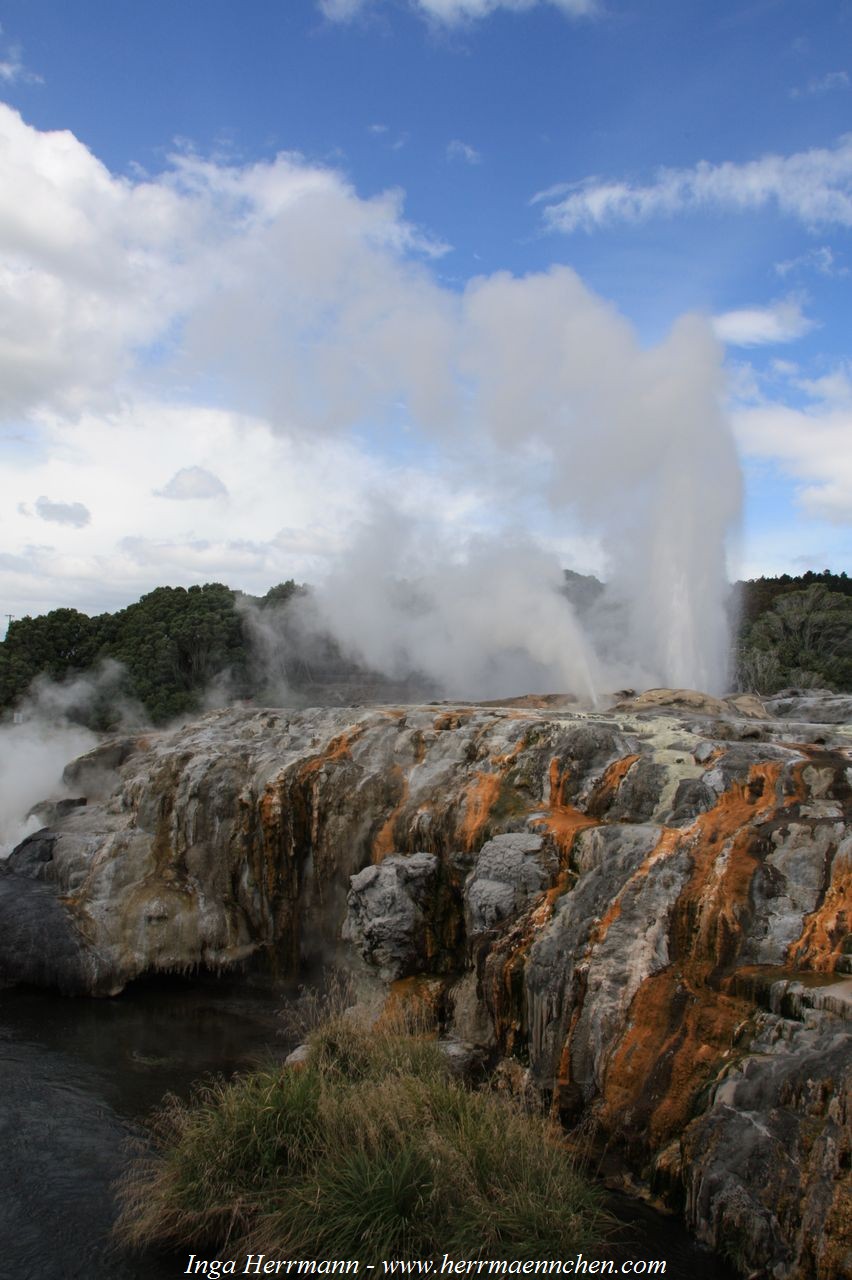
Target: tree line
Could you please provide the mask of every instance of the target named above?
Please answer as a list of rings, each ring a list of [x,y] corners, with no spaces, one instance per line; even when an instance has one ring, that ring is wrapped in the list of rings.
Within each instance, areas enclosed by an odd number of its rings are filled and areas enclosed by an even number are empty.
[[[0,710],[16,707],[39,677],[62,683],[84,675],[91,677],[71,716],[100,729],[114,725],[121,702],[137,704],[154,725],[200,710],[211,684],[224,680],[226,698],[261,698],[268,689],[268,658],[259,641],[258,619],[273,617],[285,654],[284,668],[288,685],[298,690],[359,671],[329,636],[312,635],[308,657],[294,607],[309,594],[309,588],[289,580],[274,587],[262,597],[251,597],[218,583],[188,587],[160,587],[120,611],[90,616],[69,607],[12,621],[0,649]],[[824,572],[738,582],[732,598],[738,614],[734,658],[737,687],[767,694],[789,686],[852,690],[852,581],[846,575]],[[566,593],[578,603],[595,599],[604,588],[595,578],[566,574]],[[106,669],[107,679],[94,678]]]
[[[251,697],[259,677],[253,669],[253,650],[241,600],[261,609],[280,608],[305,591],[292,580],[275,587],[262,598],[247,597],[218,582],[193,587],[159,587],[121,611],[90,616],[70,608],[59,608],[46,614],[12,621],[0,649],[0,709],[13,707],[26,695],[37,676],[60,682],[89,673],[93,678],[72,715],[96,728],[108,728],[122,700],[139,704],[155,725],[198,710],[211,683],[226,673],[232,697]],[[100,681],[95,678],[106,663],[120,664],[120,676]]]

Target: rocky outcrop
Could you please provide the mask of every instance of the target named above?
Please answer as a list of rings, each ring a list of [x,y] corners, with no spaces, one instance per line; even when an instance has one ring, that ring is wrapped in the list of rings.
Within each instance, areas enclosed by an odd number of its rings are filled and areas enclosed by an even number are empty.
[[[766,707],[770,715],[817,725],[822,724],[848,725],[852,719],[852,696],[848,693],[835,693],[824,690],[809,690],[787,689],[766,700]]]
[[[850,972],[852,965],[852,838],[849,833],[850,730],[835,721],[809,736],[809,721],[757,718],[755,709],[679,691],[655,691],[607,713],[587,713],[565,704],[280,711],[224,710],[178,730],[107,744],[72,767],[68,784],[90,802],[62,813],[12,854],[0,875],[0,976],[99,994],[112,993],[144,973],[231,964],[257,955],[284,969],[347,938],[360,962],[397,999],[424,991],[451,1037],[523,1063],[524,1082],[546,1096],[569,1127],[580,1122],[657,1194],[682,1206],[693,1229],[748,1270],[783,1280],[834,1280],[852,1267],[849,1194]]]

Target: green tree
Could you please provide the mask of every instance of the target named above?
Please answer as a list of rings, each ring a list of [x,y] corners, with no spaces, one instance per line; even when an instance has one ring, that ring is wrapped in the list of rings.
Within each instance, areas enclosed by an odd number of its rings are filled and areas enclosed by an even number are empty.
[[[238,682],[246,667],[246,647],[241,620],[235,608],[234,592],[222,584],[215,583],[185,588],[162,587],[142,597],[139,602],[113,616],[109,654],[123,664],[127,671],[129,689],[145,706],[155,723],[198,709],[209,682],[229,671]]]
[[[778,594],[771,608],[760,615],[747,631],[739,653],[740,685],[765,693],[774,692],[788,684],[809,687],[822,686],[837,689],[852,689],[852,596],[832,591],[822,582],[803,590]]]
[[[0,649],[0,706],[10,707],[24,695],[38,675],[63,683],[89,672],[109,658],[120,663],[124,677],[112,671],[102,690],[90,700],[87,722],[100,729],[115,721],[115,708],[123,697],[140,701],[155,724],[200,708],[205,690],[215,678],[228,674],[239,691],[246,678],[248,651],[242,620],[235,607],[235,593],[221,583],[200,586],[158,588],[124,610],[91,618],[73,609],[57,609],[43,616],[13,622]],[[77,714],[86,720],[86,712],[81,708]]]
[[[27,690],[35,676],[43,674],[57,681],[90,668],[98,659],[102,639],[99,621],[71,608],[61,608],[39,617],[25,617],[10,623],[5,640],[0,648],[0,705],[7,706],[18,700]]]

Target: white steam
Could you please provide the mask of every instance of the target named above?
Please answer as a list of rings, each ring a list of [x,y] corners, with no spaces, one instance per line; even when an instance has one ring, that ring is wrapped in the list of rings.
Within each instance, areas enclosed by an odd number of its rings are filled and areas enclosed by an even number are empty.
[[[56,799],[68,794],[62,782],[62,770],[70,760],[92,748],[97,741],[96,735],[81,727],[34,718],[15,724],[0,724],[0,857],[6,857],[21,840],[44,824],[35,817],[28,817],[31,808],[42,801]]]
[[[455,527],[446,512],[417,511],[418,492],[399,494],[409,533],[334,570],[322,606],[340,641],[375,665],[396,669],[401,652],[461,693],[492,686],[494,680],[557,681],[579,693],[592,680],[690,685],[720,692],[726,678],[725,545],[739,511],[740,477],[730,430],[722,411],[721,349],[706,318],[683,317],[659,345],[643,349],[629,323],[564,265],[519,278],[504,272],[452,286],[439,272],[447,247],[406,222],[399,191],[362,199],[342,175],[285,152],[268,161],[235,166],[183,153],[158,177],[115,177],[72,135],[40,132],[0,105],[0,151],[13,157],[15,182],[0,183],[0,257],[15,284],[0,301],[0,321],[17,341],[0,359],[0,409],[13,421],[51,412],[71,430],[78,409],[101,417],[123,396],[163,422],[186,397],[261,416],[270,427],[311,444],[321,433],[354,432],[391,489],[393,458],[405,457],[410,476],[443,477],[454,490],[484,495],[478,529]],[[228,576],[233,554],[273,556],[277,534],[260,519],[232,545],[222,543],[221,513],[255,508],[244,472],[223,475],[215,503],[190,503],[203,533],[175,525],[167,535],[183,550],[183,573],[192,581],[201,552],[208,572]],[[555,590],[559,574],[541,546],[557,522],[594,538],[606,554],[610,600],[584,638]],[[92,582],[110,567],[127,574],[127,555],[104,558],[94,497],[70,485],[94,518],[76,532]],[[145,545],[135,524],[148,504],[150,481],[135,501],[121,500],[119,550]],[[415,584],[419,615],[403,611],[389,584],[402,578]],[[174,456],[169,464],[176,476],[205,471],[214,459]],[[444,528],[430,554],[410,555],[436,524]],[[504,530],[519,526],[527,532],[517,551],[508,551]],[[495,531],[493,548],[470,545],[472,532]],[[156,521],[177,519],[166,507],[157,499]],[[322,502],[305,527],[322,528]],[[32,534],[20,523],[22,557]],[[265,462],[254,459],[255,489]]]
[[[607,555],[610,602],[618,606],[617,634],[593,628],[582,638],[569,608],[558,598],[559,570],[544,551],[534,551],[535,528],[516,555],[499,534],[491,548],[433,545],[429,555],[412,556],[412,548],[428,543],[439,512],[416,512],[416,495],[405,495],[405,523],[388,529],[386,511],[365,512],[366,533],[333,571],[320,596],[324,618],[344,647],[391,675],[411,664],[437,677],[446,691],[480,693],[500,678],[535,686],[548,679],[577,693],[622,683],[684,685],[721,693],[727,673],[725,544],[738,519],[741,476],[731,433],[721,407],[724,390],[720,347],[706,318],[683,317],[659,346],[643,350],[628,322],[563,266],[519,279],[504,272],[472,282],[459,296],[439,287],[419,269],[392,264],[389,249],[348,244],[326,268],[346,276],[338,291],[328,279],[320,326],[308,331],[308,320],[267,314],[264,338],[252,348],[254,384],[275,400],[283,391],[272,354],[277,335],[285,350],[300,350],[300,371],[289,381],[314,429],[343,427],[364,416],[384,421],[396,401],[436,448],[456,483],[487,489],[515,526],[520,510],[565,518],[596,537]],[[244,360],[247,332],[237,335],[225,314],[227,295],[204,324],[224,368]],[[399,605],[397,580],[413,583],[420,602],[415,613]],[[264,385],[266,365],[277,371]]]
[[[501,536],[463,549],[442,545],[433,513],[396,515],[377,509],[320,591],[322,618],[349,651],[380,670],[396,675],[413,668],[427,672],[449,696],[494,696],[560,689],[584,696],[627,684],[688,686],[722,693],[728,672],[726,541],[740,510],[740,473],[730,431],[721,409],[723,386],[720,351],[708,323],[697,316],[681,320],[663,344],[643,351],[625,320],[587,290],[573,271],[561,268],[519,280],[503,274],[469,286],[457,316],[457,385],[465,387],[455,409],[469,446],[458,463],[473,481],[515,464],[511,479],[503,481],[508,508],[521,495],[546,504],[550,512],[577,519],[598,538],[608,558],[606,599],[580,627],[563,595],[560,564],[529,537],[521,543]]]
[[[109,702],[112,723],[137,727],[145,721],[143,708],[118,693],[125,672],[119,663],[109,660],[89,675],[76,677],[64,682],[55,682],[43,676],[37,678],[13,714],[0,725],[0,857],[6,857],[21,840],[44,824],[31,810],[43,801],[55,801],[68,796],[69,791],[62,778],[65,765],[98,744],[98,735],[76,721],[76,717],[84,717],[102,700]]]
[[[514,693],[568,689],[593,700],[596,681],[593,655],[577,623],[571,604],[560,592],[563,578],[559,562],[532,544],[493,540],[472,545],[462,557],[429,541],[418,546],[417,528],[396,512],[384,510],[360,531],[346,557],[316,593],[317,622],[337,636],[350,656],[399,680],[413,673],[429,678],[446,697],[492,698]]]
[[[482,416],[503,448],[518,450],[531,438],[544,448],[551,463],[547,493],[552,506],[578,511],[585,527],[598,535],[608,555],[611,595],[626,608],[626,624],[616,658],[637,683],[686,685],[720,692],[727,667],[725,544],[740,507],[740,473],[731,433],[721,409],[723,386],[720,351],[707,321],[697,317],[683,318],[664,342],[649,351],[641,349],[630,327],[614,310],[589,292],[572,270],[561,268],[520,280],[501,275],[473,287],[469,310],[472,335],[467,363],[478,383]]]

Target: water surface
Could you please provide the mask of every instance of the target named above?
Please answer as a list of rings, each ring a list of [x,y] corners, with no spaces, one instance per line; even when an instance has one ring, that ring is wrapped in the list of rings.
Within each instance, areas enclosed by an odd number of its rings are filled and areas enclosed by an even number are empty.
[[[270,1057],[281,1059],[292,1045],[281,1035],[280,1009],[294,999],[296,990],[233,976],[186,981],[158,980],[135,985],[113,1000],[73,999],[18,988],[0,989],[0,1270],[1,1280],[174,1280],[184,1273],[189,1253],[131,1255],[117,1250],[109,1238],[115,1210],[112,1186],[127,1163],[129,1139],[141,1136],[141,1120],[169,1091],[187,1097],[195,1080],[211,1073],[231,1074]],[[687,1280],[731,1280],[733,1273],[719,1261],[698,1248],[678,1222],[632,1202],[618,1200],[615,1211],[629,1220],[630,1247],[619,1252],[624,1256],[667,1259],[667,1276]]]
[[[208,978],[189,982],[159,981],[137,985],[113,1000],[72,999],[17,988],[0,990],[0,1263],[2,1280],[173,1280],[187,1264],[161,1255],[136,1258],[117,1252],[109,1237],[115,1209],[111,1187],[126,1163],[128,1141],[140,1132],[139,1122],[169,1090],[187,1097],[193,1081],[209,1073],[231,1074],[271,1055],[281,1057],[287,1050],[276,1015],[289,993],[269,987],[247,986],[245,980]]]

